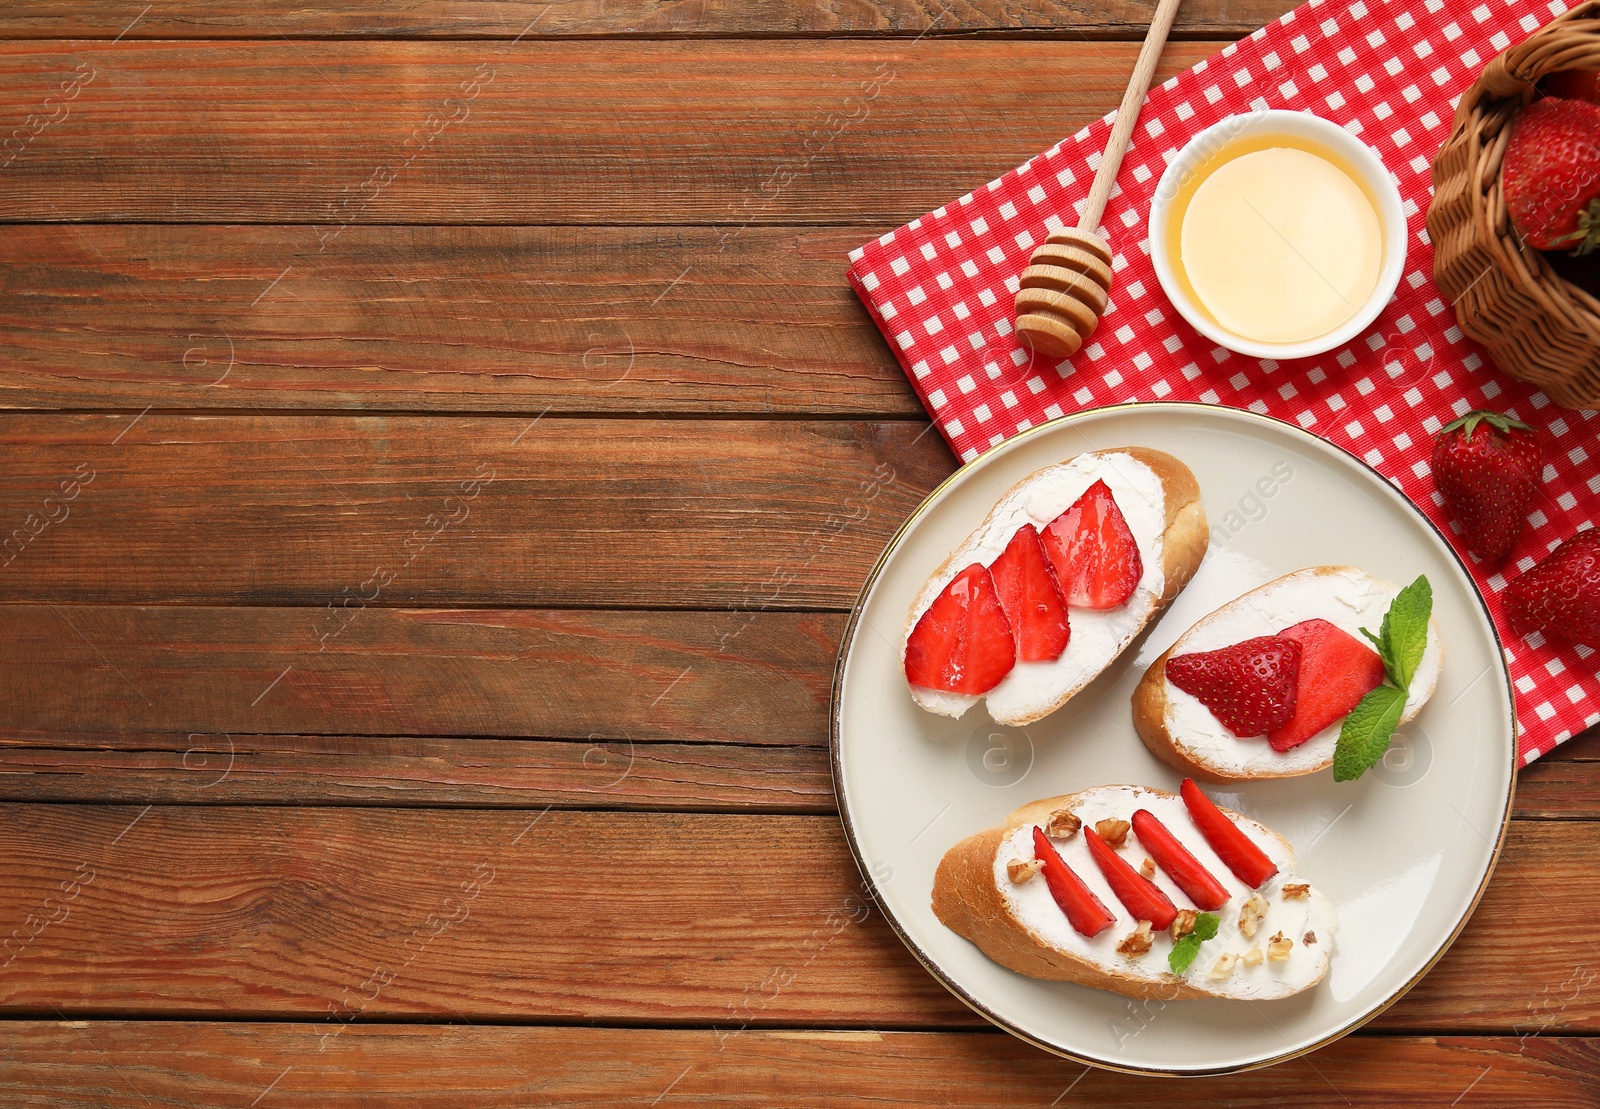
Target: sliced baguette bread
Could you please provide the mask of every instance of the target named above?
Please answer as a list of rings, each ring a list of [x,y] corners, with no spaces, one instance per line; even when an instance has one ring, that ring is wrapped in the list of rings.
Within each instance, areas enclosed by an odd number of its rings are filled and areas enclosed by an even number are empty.
[[[1227,810],[1221,810],[1278,868],[1256,891],[1234,876],[1195,828],[1180,795],[1142,786],[1108,785],[1034,802],[1013,812],[1003,824],[967,838],[949,849],[936,871],[931,907],[941,921],[1003,966],[1031,977],[1072,982],[1138,998],[1171,1000],[1202,997],[1265,1000],[1290,996],[1315,986],[1326,973],[1336,936],[1337,915],[1331,902],[1296,876],[1293,850],[1284,839],[1257,822]],[[1056,813],[1069,812],[1087,828],[1105,820],[1129,821],[1138,808],[1152,812],[1225,889],[1230,898],[1216,911],[1220,921],[1216,937],[1202,943],[1195,959],[1183,974],[1173,974],[1167,961],[1175,943],[1167,933],[1155,933],[1148,951],[1135,955],[1117,951],[1137,926],[1092,859],[1083,832],[1049,837],[1060,856],[1114,916],[1116,922],[1090,939],[1076,931],[1054,899],[1042,873],[1013,880],[1009,864],[1034,860],[1033,827],[1049,828]],[[1168,876],[1158,870],[1152,880],[1180,910],[1195,908]],[[1131,830],[1118,853],[1137,870],[1148,853]],[[1268,957],[1268,943],[1278,937],[1275,957]]]
[[[1299,570],[1264,584],[1198,621],[1149,667],[1132,696],[1135,729],[1151,751],[1178,771],[1202,780],[1221,782],[1290,777],[1315,773],[1331,766],[1340,729],[1337,721],[1289,752],[1275,751],[1264,737],[1238,738],[1196,698],[1174,686],[1166,676],[1166,663],[1172,656],[1215,650],[1255,637],[1274,635],[1301,621],[1321,617],[1362,642],[1361,628],[1377,633],[1388,607],[1402,587],[1350,566],[1322,566]],[[1402,723],[1411,720],[1431,696],[1442,669],[1444,650],[1436,621],[1430,620],[1426,649],[1414,675],[1403,712]]]
[[[1132,596],[1121,607],[1105,610],[1071,608],[1068,615],[1071,632],[1066,650],[1053,662],[1018,661],[997,686],[978,696],[910,686],[912,697],[923,709],[957,718],[983,699],[993,719],[1004,725],[1028,725],[1055,711],[1102,672],[1187,583],[1204,557],[1209,537],[1198,484],[1190,470],[1170,454],[1148,448],[1128,447],[1089,452],[1035,472],[1008,490],[984,521],[929,578],[912,604],[902,633],[901,656],[903,664],[908,640],[921,616],[957,574],[974,563],[991,565],[1020,527],[1029,522],[1041,530],[1069,507],[1097,480],[1106,481],[1139,547],[1144,573]]]

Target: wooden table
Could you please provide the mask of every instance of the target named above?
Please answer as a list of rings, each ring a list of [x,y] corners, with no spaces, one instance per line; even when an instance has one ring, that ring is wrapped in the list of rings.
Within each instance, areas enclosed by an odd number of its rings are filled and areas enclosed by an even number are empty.
[[[1228,1105],[1599,1104],[1600,743],[1586,736],[1523,773],[1507,853],[1475,921],[1435,972],[1360,1035],[1271,1071],[1177,1087],[1085,1069],[993,1032],[925,975],[855,891],[825,759],[826,703],[844,612],[893,528],[955,466],[844,279],[846,249],[990,178],[1114,106],[1149,9],[1141,2],[720,0],[651,4],[535,0],[31,2],[0,12],[0,213],[0,504],[3,683],[0,1103],[6,1106],[405,1106],[842,1104],[1147,1105],[1164,1096]],[[1283,11],[1285,0],[1190,0],[1163,68],[1175,72]],[[842,532],[824,523],[884,463],[896,477]]]

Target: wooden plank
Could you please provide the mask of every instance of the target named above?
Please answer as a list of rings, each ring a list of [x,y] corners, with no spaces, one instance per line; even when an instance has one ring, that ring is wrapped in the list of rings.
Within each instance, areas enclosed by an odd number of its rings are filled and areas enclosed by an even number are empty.
[[[1600,819],[1600,760],[1579,757],[1553,758],[1546,756],[1534,764],[1519,770],[1515,805],[1518,816],[1548,819]],[[1579,745],[1578,755],[1584,750],[1595,751],[1600,743],[1600,732],[1593,731],[1568,742]]]
[[[467,737],[501,736],[611,741],[715,741],[750,744],[825,744],[832,671],[844,619],[838,615],[781,613],[363,609],[343,631],[324,640],[326,612],[307,608],[57,606],[0,604],[0,664],[11,688],[29,692],[7,703],[0,745],[149,748],[136,733],[155,733],[154,747],[169,751],[225,746],[225,738],[272,735]]]
[[[729,237],[754,224],[850,220],[887,229],[976,188],[1116,107],[1138,48],[1135,43],[958,41],[928,38],[920,41],[446,42],[7,43],[0,50],[0,118],[25,121],[0,180],[0,211],[8,222],[75,220],[223,223],[316,223],[310,250],[341,250],[343,227],[381,223],[602,224],[717,223]],[[1220,42],[1169,44],[1159,77],[1174,75],[1217,50]],[[263,259],[251,268],[270,279],[291,260]]]
[[[0,451],[9,461],[0,479],[0,529],[10,561],[0,572],[0,601],[238,603],[315,605],[293,645],[312,653],[337,639],[361,605],[495,605],[719,607],[729,609],[727,636],[763,610],[848,607],[891,532],[956,464],[941,440],[922,423],[786,422],[275,416],[198,417],[130,414],[107,416],[14,415],[0,422]]]
[[[772,1104],[850,1106],[1094,1106],[1103,1109],[1143,1109],[1172,1099],[1171,1082],[1088,1069],[999,1034],[788,1031],[717,1032],[640,1029],[351,1025],[334,1040],[319,1025],[28,1021],[7,1024],[8,1051],[0,1064],[0,1089],[16,1109],[143,1109],[150,1105],[269,1105],[285,1109],[377,1104],[409,1108],[487,1109],[519,1104],[768,1106]],[[1592,1105],[1600,1095],[1600,1041],[1577,1038],[1454,1037],[1438,1039],[1357,1036],[1265,1071],[1193,1081],[1183,1096],[1220,1109],[1387,1107],[1407,1103],[1549,1107]]]
[[[715,0],[691,5],[619,3],[595,0],[411,0],[379,4],[345,0],[308,5],[280,0],[251,4],[235,0],[177,0],[150,7],[136,20],[137,6],[108,12],[63,0],[36,0],[0,13],[0,38],[110,38],[121,33],[125,39],[297,36],[528,39],[589,35],[642,37],[968,34],[986,31],[1072,35],[1143,34],[1154,5],[1144,0],[1100,0],[1068,6],[1042,1],[963,0],[959,5],[925,0],[879,0],[841,4],[824,0]],[[1180,11],[1175,34],[1228,37],[1245,34],[1295,6],[1292,0],[1189,0]]]
[[[923,971],[864,900],[837,821],[829,817],[636,813],[9,805],[0,810],[0,840],[11,847],[0,898],[17,909],[0,1006],[18,1015],[200,1015],[325,1015],[338,1022],[389,1017],[666,1022],[735,1025],[974,1026],[976,1019]],[[1404,1032],[1533,1031],[1552,1035],[1600,1030],[1600,989],[1571,987],[1592,963],[1589,923],[1600,910],[1600,876],[1574,863],[1593,850],[1597,825],[1569,820],[1515,824],[1500,871],[1467,931],[1437,968],[1379,1023]],[[781,991],[763,988],[777,968],[788,983]]]
[[[0,364],[0,405],[33,408],[345,408],[456,411],[807,413],[920,415],[922,410],[900,368],[845,279],[848,253],[882,228],[804,229],[749,228],[735,238],[709,228],[352,227],[325,253],[309,226],[0,225]]]
[[[500,807],[542,806],[736,812],[831,813],[836,809],[828,755],[824,747],[656,742],[596,738],[578,742],[446,737],[192,734],[179,738],[169,733],[46,735],[14,732],[0,736],[0,801],[189,804],[334,804]],[[1514,812],[1517,819],[1600,819],[1600,763],[1554,762],[1521,770]],[[820,727],[800,742],[821,745],[827,733]],[[770,739],[770,733],[752,729],[751,738]]]
[[[9,704],[0,738],[0,800],[235,804],[582,805],[733,810],[831,811],[832,793],[824,752],[829,695],[843,616],[825,613],[367,609],[317,651],[318,614],[303,608],[0,604],[0,664],[14,688],[29,691]],[[1600,819],[1600,763],[1584,753],[1600,751],[1598,731],[1519,772],[1516,814],[1524,819]],[[612,766],[634,743],[651,770],[602,796]],[[697,742],[723,744],[715,753],[691,750]]]
[[[168,735],[77,736],[80,743],[99,741],[98,747],[0,747],[0,800],[91,803],[445,806],[528,808],[546,805],[600,809],[789,813],[834,813],[833,779],[823,748],[602,740],[574,742],[422,737],[193,735],[180,750]]]

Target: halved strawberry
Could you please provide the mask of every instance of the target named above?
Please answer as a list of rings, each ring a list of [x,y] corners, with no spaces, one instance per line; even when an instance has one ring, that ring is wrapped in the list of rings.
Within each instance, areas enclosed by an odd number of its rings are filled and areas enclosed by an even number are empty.
[[[1052,896],[1074,929],[1086,937],[1092,937],[1113,924],[1115,919],[1098,898],[1062,859],[1042,829],[1035,825],[1033,832],[1035,853]]]
[[[1190,899],[1201,910],[1214,911],[1230,900],[1227,890],[1173,835],[1160,820],[1147,810],[1139,809],[1131,819],[1132,829],[1142,846],[1155,862]]]
[[[907,642],[904,673],[913,686],[973,695],[985,693],[999,683],[1015,665],[1015,648],[1011,628],[997,595],[989,569],[974,562],[952,580],[918,620]]]
[[[1124,603],[1131,596],[1144,572],[1140,550],[1110,489],[1103,480],[1096,480],[1075,503],[1049,524],[1039,537],[1069,605],[1094,609],[1110,609]]]
[[[1001,605],[1010,621],[1019,659],[1029,661],[1052,661],[1058,659],[1066,648],[1070,634],[1066,605],[1054,573],[1046,559],[1036,530],[1031,523],[1025,523],[1014,535],[1004,551],[989,567]]]
[[[1112,849],[1092,827],[1084,827],[1083,831],[1090,854],[1118,898],[1136,920],[1149,920],[1155,930],[1164,930],[1170,926],[1177,913],[1176,908],[1164,892],[1142,875]]]
[[[1297,681],[1301,667],[1301,645],[1292,639],[1265,635],[1212,651],[1173,656],[1166,661],[1165,676],[1173,685],[1201,701],[1223,725],[1239,737],[1260,736],[1284,725],[1295,713]]]
[[[1189,779],[1185,779],[1180,788],[1182,798],[1194,823],[1212,849],[1235,876],[1252,888],[1257,888],[1275,874],[1278,868],[1258,846]]]
[[[1299,642],[1301,650],[1298,685],[1293,715],[1267,737],[1273,749],[1283,753],[1297,747],[1351,712],[1359,701],[1385,679],[1385,669],[1379,655],[1364,643],[1323,619],[1310,619],[1279,632],[1281,637]]]

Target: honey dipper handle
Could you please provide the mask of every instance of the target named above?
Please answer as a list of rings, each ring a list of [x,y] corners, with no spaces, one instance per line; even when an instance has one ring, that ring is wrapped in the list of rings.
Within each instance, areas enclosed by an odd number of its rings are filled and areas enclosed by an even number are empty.
[[[1097,232],[1151,80],[1180,4],[1181,0],[1160,0],[1117,114],[1078,227],[1089,232]]]

